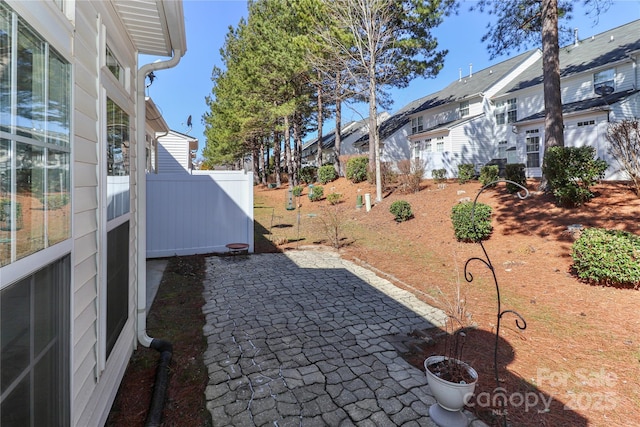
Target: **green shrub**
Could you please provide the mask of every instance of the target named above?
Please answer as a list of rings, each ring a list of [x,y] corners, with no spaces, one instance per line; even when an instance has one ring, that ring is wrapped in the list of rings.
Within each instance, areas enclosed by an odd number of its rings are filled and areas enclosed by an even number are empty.
[[[475,166],[472,164],[459,164],[458,167],[458,180],[459,184],[463,184],[473,179],[475,175]]]
[[[292,190],[292,192],[293,196],[298,197],[300,197],[302,193],[303,189],[302,186],[294,186]]]
[[[312,201],[317,201],[321,200],[324,194],[324,188],[319,185],[315,185],[317,186],[310,187],[309,199]]]
[[[316,182],[317,170],[318,169],[314,166],[305,166],[300,169],[299,175],[300,181],[306,184],[311,184],[315,182]]]
[[[486,165],[481,168],[479,180],[483,186],[496,181],[499,179],[499,165]],[[492,186],[496,186],[495,182]]]
[[[542,171],[548,181],[550,189],[560,205],[572,207],[582,205],[593,197],[590,187],[603,177],[608,165],[604,160],[594,158],[596,151],[594,147],[588,146],[581,147],[550,147],[545,156]]]
[[[492,231],[491,218],[492,209],[488,205],[481,203],[476,203],[474,211],[474,202],[465,202],[453,206],[451,214],[455,235],[458,241],[475,242],[488,238]],[[473,213],[475,228],[472,222],[472,211]]]
[[[526,188],[526,176],[525,172],[526,166],[521,163],[516,164],[507,164],[505,167],[505,179],[509,180],[521,185]],[[511,183],[507,182],[506,187],[508,192],[513,193],[517,193],[523,189]]]
[[[410,204],[406,201],[402,200],[397,200],[391,204],[389,211],[394,215],[396,221],[401,222],[405,221],[411,218],[413,215]]]
[[[326,198],[329,203],[333,205],[338,204],[342,196],[342,194],[338,193],[329,193]]]
[[[368,164],[368,157],[364,156],[354,157],[350,158],[347,162],[346,169],[346,178],[350,180],[354,183],[364,182],[367,178]]]
[[[441,182],[445,180],[446,178],[446,169],[442,168],[443,169],[436,169],[432,170],[432,178],[437,182]]]
[[[318,181],[323,184],[326,184],[333,181],[337,178],[337,174],[333,165],[322,165],[318,170]]]
[[[586,228],[572,247],[572,256],[576,273],[580,279],[586,280],[606,285],[614,285],[631,286],[635,288],[640,288],[640,236],[623,231],[598,228]]]

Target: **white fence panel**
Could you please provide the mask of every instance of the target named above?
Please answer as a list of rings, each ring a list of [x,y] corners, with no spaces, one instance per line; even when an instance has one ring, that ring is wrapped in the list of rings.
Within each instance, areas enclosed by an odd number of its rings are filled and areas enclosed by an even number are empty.
[[[254,251],[253,196],[253,174],[240,171],[195,171],[191,174],[169,174],[147,175],[147,258],[201,254],[227,251],[226,243],[245,243],[249,245],[249,253]]]

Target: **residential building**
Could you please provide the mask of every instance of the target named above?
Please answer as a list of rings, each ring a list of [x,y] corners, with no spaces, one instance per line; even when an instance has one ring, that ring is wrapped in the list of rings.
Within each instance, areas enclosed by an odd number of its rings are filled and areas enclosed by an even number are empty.
[[[542,64],[541,54],[538,50],[528,52],[455,82],[432,96],[410,119],[415,122],[408,140],[412,147],[414,157],[422,160],[429,178],[433,169],[445,168],[449,177],[456,177],[458,165],[464,163],[475,164],[477,169],[491,161],[525,164],[527,177],[540,177],[544,150],[544,106]],[[566,146],[590,145],[596,147],[597,155],[609,163],[605,179],[625,179],[615,160],[609,155],[605,132],[610,121],[639,117],[637,61],[640,50],[640,20],[582,40],[575,39],[574,43],[560,50],[561,84]]]
[[[4,426],[103,426],[134,348],[139,343],[149,347],[155,340],[146,334],[145,291],[145,171],[147,164],[146,136],[156,132],[157,125],[145,120],[145,80],[149,73],[176,66],[187,50],[181,0],[82,1],[64,0],[21,1],[8,0],[0,3],[0,369],[0,424]],[[139,53],[168,58],[162,62],[138,64]]]
[[[198,149],[198,139],[176,131],[170,130],[169,132],[157,135],[158,146],[157,155],[157,164],[156,173],[190,173],[194,168],[193,160]]]

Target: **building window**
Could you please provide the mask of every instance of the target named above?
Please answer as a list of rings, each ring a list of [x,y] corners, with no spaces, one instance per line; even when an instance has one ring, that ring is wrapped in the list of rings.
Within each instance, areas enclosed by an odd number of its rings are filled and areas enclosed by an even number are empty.
[[[527,163],[527,168],[536,168],[540,167],[540,138],[538,129],[532,130],[526,130],[526,141]]]
[[[69,238],[71,234],[70,217],[70,162],[71,65],[37,33],[9,8],[4,3],[0,3],[0,129],[0,243],[0,266],[8,264]]]
[[[123,85],[125,84],[125,72],[124,68],[117,59],[109,47],[107,45],[106,50],[106,65],[116,79]]]
[[[415,134],[423,131],[423,117],[421,116],[419,117],[414,118],[411,120],[412,130],[412,134]]]
[[[0,290],[0,364],[2,371],[0,382],[0,426],[41,426],[50,425],[69,426],[69,321],[70,259],[68,255],[63,258],[27,277]]]
[[[128,290],[129,282],[129,222],[127,221],[107,233],[107,299],[106,322],[106,357],[108,358],[128,318],[128,306],[129,294]]]
[[[517,102],[516,98],[512,98],[505,100],[501,101],[496,104],[495,116],[497,125],[502,125],[508,123],[513,123],[517,121]]]
[[[436,140],[436,152],[442,153],[443,151],[444,153],[444,137],[438,137]]]
[[[601,95],[605,95],[614,91],[615,89],[615,85],[614,81],[615,75],[615,69],[607,69],[594,74],[594,93]],[[603,91],[603,87],[608,87],[610,92]]]
[[[507,157],[507,140],[503,140],[498,142],[498,157],[496,158],[502,159],[506,159]]]
[[[469,101],[462,101],[464,102],[460,102],[459,106],[460,116],[461,118],[466,116],[469,115]]]
[[[107,220],[111,220],[129,212],[129,172],[130,160],[129,156],[130,144],[130,134],[129,115],[108,97],[107,102],[107,201],[108,208],[107,213]]]
[[[424,141],[425,145],[424,150],[425,152],[430,153],[432,152],[432,142],[430,138]]]
[[[586,121],[581,121],[577,123],[578,128],[579,127],[583,127],[588,126],[595,125],[595,120],[588,120]]]

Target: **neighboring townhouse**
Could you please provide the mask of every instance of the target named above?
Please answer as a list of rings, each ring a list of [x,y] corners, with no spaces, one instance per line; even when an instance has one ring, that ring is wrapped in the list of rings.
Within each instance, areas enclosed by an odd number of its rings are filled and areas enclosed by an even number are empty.
[[[475,72],[470,69],[469,75],[462,77],[437,93],[423,98],[420,104],[410,115],[405,130],[409,134],[406,140],[411,152],[411,158],[420,160],[425,168],[425,176],[430,178],[434,169],[445,169],[448,177],[456,177],[458,164],[467,163],[482,165],[499,156],[495,148],[496,135],[493,112],[495,109],[491,102],[492,97],[519,76],[541,57],[540,50],[532,50],[485,69]],[[402,146],[402,139],[397,137],[395,145]],[[384,152],[388,152],[386,140]]]
[[[638,62],[640,51],[640,20],[579,41],[577,31],[574,43],[560,50],[561,82],[561,91],[563,106],[565,146],[578,146],[589,145],[596,148],[597,156],[607,161],[609,165],[605,179],[628,179],[620,172],[616,160],[609,155],[606,133],[609,122],[640,117],[640,108],[638,86]],[[508,86],[494,96],[495,140],[498,150],[492,150],[498,157],[506,158],[509,163],[522,163],[526,165],[527,176],[540,177],[544,150],[544,108],[542,64],[540,59]]]
[[[0,2],[0,377],[0,425],[6,426],[103,426],[132,353],[138,343],[151,347],[156,340],[146,334],[145,289],[146,280],[145,171],[148,163],[146,136],[156,133],[158,125],[145,120],[145,79],[149,73],[176,66],[186,51],[182,1],[169,0],[87,1],[60,0],[10,1]],[[140,53],[168,58],[152,64],[138,64]]]
[[[157,134],[158,145],[157,158],[158,159],[156,173],[189,173],[194,169],[193,160],[198,149],[198,139],[185,134],[172,130],[164,134]]]
[[[361,138],[363,135],[368,133],[368,119],[364,119],[357,121],[352,121],[342,127],[341,134],[341,142],[340,149],[341,155],[353,155],[364,154],[354,146],[354,142]],[[332,163],[336,160],[334,151],[336,136],[336,128],[322,136],[322,155],[323,163]],[[302,155],[302,160],[304,164],[316,165],[317,145],[318,137],[303,144]],[[385,112],[380,115],[380,121],[385,120],[390,116]]]

